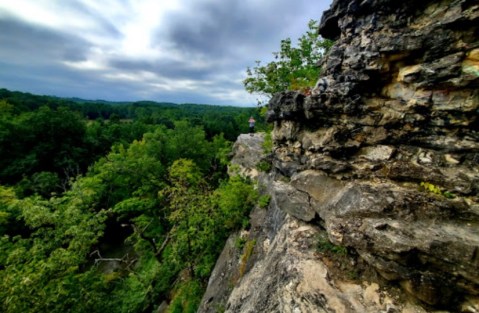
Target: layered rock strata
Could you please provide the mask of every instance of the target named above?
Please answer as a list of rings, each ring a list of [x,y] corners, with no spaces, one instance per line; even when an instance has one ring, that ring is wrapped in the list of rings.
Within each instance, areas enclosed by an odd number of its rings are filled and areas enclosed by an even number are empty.
[[[308,197],[309,205],[300,212],[285,205],[284,210],[302,220],[309,221],[317,214],[322,221],[332,242],[352,248],[387,280],[398,283],[423,302],[435,306],[452,306],[466,297],[479,295],[479,88],[479,3],[475,1],[335,1],[330,10],[323,15],[320,32],[324,37],[334,39],[336,43],[322,65],[323,74],[309,97],[291,91],[276,95],[269,104],[269,120],[274,123],[275,169],[290,179],[290,186]]]
[[[286,206],[290,211],[294,206],[299,210],[308,206],[308,199],[274,173],[268,174],[251,170],[252,160],[260,161],[264,154],[260,145],[263,136],[241,135],[235,144],[232,170],[238,171],[253,180],[257,180],[257,185],[261,193],[273,195],[267,208],[255,207],[251,214],[251,227],[235,234],[229,238],[210,278],[209,283],[198,312],[248,312],[252,313],[265,312],[299,313],[304,312],[388,312],[421,313],[425,312],[419,305],[404,300],[398,290],[383,288],[376,282],[367,280],[362,277],[342,279],[333,272],[344,270],[346,276],[355,274],[356,262],[354,258],[343,254],[336,258],[324,258],[318,251],[318,240],[327,236],[326,232],[320,225],[306,222],[287,213]]]

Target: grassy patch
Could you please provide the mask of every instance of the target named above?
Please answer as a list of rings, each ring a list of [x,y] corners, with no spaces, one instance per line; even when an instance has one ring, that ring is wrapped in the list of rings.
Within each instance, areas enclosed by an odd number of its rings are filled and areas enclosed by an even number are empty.
[[[342,256],[346,256],[347,254],[347,248],[343,246],[336,245],[330,242],[326,235],[321,233],[318,237],[317,250],[318,252],[332,254]]]
[[[265,154],[269,154],[272,152],[273,146],[272,136],[271,132],[266,132],[265,134],[264,141],[262,145],[263,151]]]
[[[263,209],[267,208],[270,202],[271,198],[271,196],[266,194],[259,197],[258,202],[259,207]]]
[[[182,283],[178,287],[168,309],[168,313],[192,313],[196,312],[201,300],[204,290],[201,285],[201,283],[195,280],[191,280]]]
[[[256,169],[263,172],[269,172],[271,170],[272,166],[271,162],[268,161],[263,159],[264,160],[259,161],[256,165]]]
[[[253,253],[254,248],[257,241],[253,239],[246,242],[244,249],[243,256],[242,254],[240,263],[239,272],[239,278],[243,277],[244,273],[245,273],[248,261]]]
[[[242,250],[244,247],[247,241],[247,239],[241,236],[240,236],[236,239],[235,243],[235,247],[239,250]]]

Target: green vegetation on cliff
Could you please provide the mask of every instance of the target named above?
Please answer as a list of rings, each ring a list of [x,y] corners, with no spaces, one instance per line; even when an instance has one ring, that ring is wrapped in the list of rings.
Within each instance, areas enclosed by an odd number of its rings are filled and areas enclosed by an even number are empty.
[[[308,25],[308,31],[299,38],[297,46],[293,46],[290,37],[281,41],[280,51],[272,53],[276,59],[262,66],[261,61],[256,61],[256,66],[252,68],[247,68],[247,78],[243,81],[246,91],[256,94],[262,97],[270,98],[276,93],[289,90],[296,90],[308,93],[310,89],[315,85],[320,73],[320,68],[317,64],[332,45],[332,41],[320,37],[317,30],[318,22],[312,19]]]

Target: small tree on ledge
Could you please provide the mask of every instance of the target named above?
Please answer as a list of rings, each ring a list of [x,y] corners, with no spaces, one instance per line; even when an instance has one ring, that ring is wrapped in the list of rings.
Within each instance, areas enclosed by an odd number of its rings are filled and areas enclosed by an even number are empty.
[[[252,68],[247,67],[247,78],[243,81],[246,91],[253,94],[257,94],[262,98],[270,99],[275,93],[290,90],[296,90],[307,94],[314,85],[320,74],[320,70],[318,63],[323,56],[329,49],[334,42],[320,37],[317,30],[318,25],[318,21],[312,20],[308,23],[308,31],[299,38],[297,47],[293,47],[290,37],[281,41],[280,52],[273,52],[275,60],[264,65],[260,61],[256,61],[256,66]],[[260,105],[266,101],[257,100]]]

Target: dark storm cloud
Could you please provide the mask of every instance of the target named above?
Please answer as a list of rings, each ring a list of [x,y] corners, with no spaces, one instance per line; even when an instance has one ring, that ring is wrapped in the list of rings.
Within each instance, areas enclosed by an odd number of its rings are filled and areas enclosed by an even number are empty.
[[[89,46],[88,42],[78,37],[58,31],[53,31],[49,29],[30,25],[16,20],[10,19],[0,20],[0,55],[4,59],[20,62],[31,63],[45,63],[52,60],[65,60],[76,61],[85,59],[85,54]]]
[[[209,78],[220,75],[235,79],[234,84],[236,90],[240,90],[244,87],[240,82],[240,73],[244,73],[247,67],[254,66],[256,60],[269,61],[273,59],[273,52],[279,51],[281,40],[290,37],[294,42],[307,28],[307,24],[310,19],[319,19],[323,9],[327,8],[327,4],[302,0],[292,1],[288,0],[240,1],[230,1],[215,0],[211,1],[189,1],[189,5],[184,6],[182,10],[168,16],[167,24],[155,37],[159,46],[166,40],[178,55],[184,55],[184,59],[206,59],[211,62],[205,68],[201,69],[200,75],[194,70],[195,77]],[[183,73],[182,66],[175,65],[170,68],[162,67],[162,71],[171,75]],[[223,80],[217,83],[222,85],[227,82]]]
[[[50,65],[46,66],[38,65],[34,65],[27,63],[20,65],[13,65],[0,62],[0,67],[3,71],[0,71],[0,82],[8,82],[8,88],[14,90],[26,91],[39,94],[63,96],[69,96],[74,91],[73,95],[84,88],[78,88],[78,85],[88,84],[90,81],[87,76],[70,71],[59,65]],[[61,89],[57,88],[61,85]],[[24,89],[26,85],[28,88]]]
[[[278,38],[284,38],[295,34],[291,31],[291,23],[294,19],[298,21],[305,20],[302,24],[304,30],[308,17],[304,18],[304,12],[309,8],[313,9],[319,5],[310,5],[311,1],[292,1],[288,0],[272,1],[264,1],[260,4],[246,1],[227,1],[217,0],[208,2],[194,2],[183,11],[170,16],[168,27],[168,40],[174,43],[175,47],[182,51],[194,52],[215,57],[223,58],[232,53],[238,56],[245,51],[250,52],[259,51],[272,46],[280,47]],[[321,13],[318,9],[317,16],[310,14],[317,19]]]
[[[190,66],[185,62],[174,60],[143,60],[121,59],[113,59],[109,61],[109,65],[119,70],[140,71],[148,71],[153,72],[163,77],[166,77],[170,79],[176,79],[178,78],[198,80],[206,79],[212,74],[208,71],[214,71],[213,69],[195,68]]]
[[[193,6],[190,11],[184,12],[171,16],[171,20],[169,34],[169,40],[174,43],[174,46],[181,50],[186,51],[198,52],[215,56],[224,54],[224,52],[232,49],[231,45],[236,41],[238,43],[254,42],[254,38],[262,38],[260,30],[253,31],[254,26],[248,21],[250,19],[255,20],[254,11],[247,7],[239,7],[233,2],[227,2],[221,6],[211,3],[205,3],[201,8],[198,4]]]
[[[132,93],[132,90],[141,90],[143,84],[118,81],[114,83],[110,80],[92,74],[88,72],[79,72],[63,66],[60,64],[45,66],[33,66],[29,64],[17,65],[11,65],[0,61],[0,82],[8,81],[9,89],[29,92],[42,95],[54,95],[62,97],[78,97],[88,99],[102,99],[132,101],[143,99],[140,95]],[[26,85],[29,89],[24,89]]]

